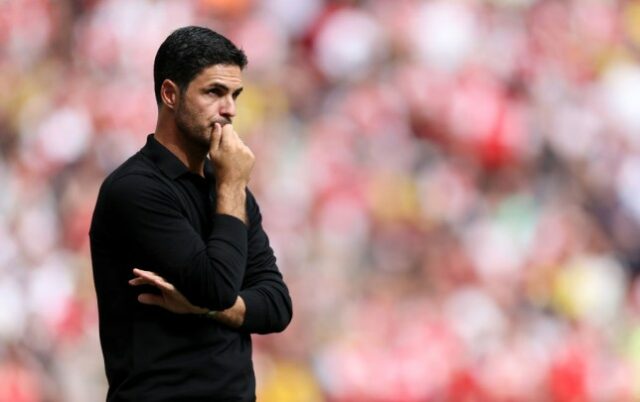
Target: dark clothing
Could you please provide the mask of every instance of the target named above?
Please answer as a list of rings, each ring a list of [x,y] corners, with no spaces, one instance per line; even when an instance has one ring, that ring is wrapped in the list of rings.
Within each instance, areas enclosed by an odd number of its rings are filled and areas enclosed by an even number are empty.
[[[216,213],[215,179],[209,160],[205,165],[205,178],[193,173],[171,152],[149,135],[145,146],[110,175],[101,187],[93,217],[90,234],[94,279],[98,302],[101,343],[109,386],[107,401],[255,401],[255,381],[251,357],[251,333],[281,332],[291,320],[292,308],[288,290],[276,265],[276,260],[262,225],[258,206],[252,194],[247,191],[248,227],[235,217]],[[128,284],[134,267],[156,272],[183,293],[192,304],[221,311],[232,306],[239,294],[246,303],[246,315],[242,328],[232,329],[214,320],[191,314],[175,314],[155,306],[144,305],[137,301],[137,294],[155,291],[152,287],[135,287]]]

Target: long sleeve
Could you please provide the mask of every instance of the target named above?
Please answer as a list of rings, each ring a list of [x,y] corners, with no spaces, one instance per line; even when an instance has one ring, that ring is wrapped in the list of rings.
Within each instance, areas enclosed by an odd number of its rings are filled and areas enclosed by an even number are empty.
[[[259,213],[253,199],[247,196],[247,223],[228,215],[216,214],[215,171],[209,160],[205,161],[203,175],[195,174],[150,134],[144,147],[111,173],[100,188],[90,230],[93,276],[98,302],[100,338],[110,390],[109,400],[138,400],[145,395],[154,400],[236,400],[249,401],[255,399],[255,380],[252,362],[252,339],[249,330],[274,331],[286,321],[288,293],[275,266],[275,259],[260,225]],[[152,271],[162,276],[193,304],[218,311],[232,309],[243,291],[247,300],[240,318],[244,319],[248,307],[247,331],[221,321],[206,319],[194,314],[178,314],[160,307],[139,302],[139,294],[160,292],[157,287],[149,285],[130,286],[134,268]],[[276,306],[260,309],[271,301]],[[272,317],[281,317],[278,324]]]
[[[244,301],[246,306],[245,318],[241,329],[248,332],[265,334],[284,330],[292,319],[292,303],[288,289],[276,264],[276,260],[267,235],[262,227],[262,217],[257,203],[252,194],[248,192],[247,210],[250,224],[248,244],[248,261],[244,280],[240,294]]]
[[[203,240],[190,223],[181,207],[181,198],[167,186],[156,176],[141,174],[127,174],[112,181],[107,189],[107,202],[114,232],[126,237],[134,255],[145,256],[138,261],[144,261],[149,266],[138,266],[158,273],[176,286],[193,304],[217,310],[223,310],[233,305],[241,289],[247,263],[248,238],[246,226],[239,220],[231,216],[218,214],[213,216],[212,229],[207,239]]]

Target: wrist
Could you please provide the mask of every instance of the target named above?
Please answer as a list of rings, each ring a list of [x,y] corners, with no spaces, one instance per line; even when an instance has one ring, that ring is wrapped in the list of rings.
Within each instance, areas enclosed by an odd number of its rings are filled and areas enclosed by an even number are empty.
[[[194,309],[192,309],[191,313],[197,315],[202,315],[206,314],[210,311],[211,311],[210,309],[201,307],[194,306]]]
[[[216,188],[218,194],[226,194],[231,195],[244,194],[247,183],[241,180],[221,180],[217,183]]]
[[[215,320],[216,318],[219,313],[219,311],[211,310],[207,310],[206,312],[199,314],[202,317],[207,319],[211,319]]]
[[[224,188],[219,186],[218,188],[216,206],[216,212],[220,214],[224,214],[233,216],[239,219],[245,223],[247,223],[246,210],[246,191],[244,186],[236,189]]]
[[[222,184],[217,186],[217,208],[230,208],[238,206],[244,207],[246,199],[246,186],[237,184],[230,185]]]

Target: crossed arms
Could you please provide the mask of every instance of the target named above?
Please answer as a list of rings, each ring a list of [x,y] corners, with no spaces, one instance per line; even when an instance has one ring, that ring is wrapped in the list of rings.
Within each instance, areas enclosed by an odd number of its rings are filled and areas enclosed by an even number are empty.
[[[142,262],[129,285],[136,286],[143,284],[154,286],[161,292],[157,295],[142,293],[138,299],[141,303],[157,305],[175,313],[202,313],[209,310],[218,311],[216,318],[226,324],[251,333],[266,333],[282,331],[291,320],[292,310],[289,292],[276,265],[276,261],[267,236],[262,228],[259,208],[251,193],[247,190],[246,207],[246,225],[237,217],[220,213],[213,214],[212,228],[208,237],[204,241],[180,208],[181,199],[161,183],[162,179],[145,175],[129,174],[111,183],[108,202],[114,223],[121,226],[117,232],[122,233],[135,256],[132,260]]]
[[[148,285],[155,287],[160,292],[159,294],[149,293],[141,293],[138,297],[138,301],[144,304],[158,306],[177,314],[198,314],[202,315],[206,314],[220,322],[234,328],[238,328],[242,326],[245,317],[246,307],[242,298],[239,295],[236,302],[231,308],[219,312],[196,306],[190,303],[183,294],[178,291],[175,287],[160,276],[153,272],[134,268],[133,272],[136,277],[130,280],[129,284],[133,286]]]

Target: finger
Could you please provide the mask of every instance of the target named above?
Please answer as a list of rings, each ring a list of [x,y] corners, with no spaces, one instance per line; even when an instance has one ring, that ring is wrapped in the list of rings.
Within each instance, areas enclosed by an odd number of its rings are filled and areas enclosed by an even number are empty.
[[[216,122],[213,129],[212,134],[210,149],[210,153],[211,152],[215,153],[219,148],[222,136],[222,128],[221,124]]]
[[[236,133],[232,125],[230,124],[226,124],[222,129],[220,145],[222,147],[228,147],[232,144],[236,142],[238,138]]]
[[[140,277],[146,279],[148,284],[152,285],[165,290],[172,291],[175,289],[173,285],[165,280],[160,276],[154,273],[154,272],[137,269],[134,269],[134,273]]]
[[[138,295],[137,299],[140,303],[148,305],[154,305],[162,307],[164,307],[164,299],[160,296],[152,294],[147,293],[143,293],[143,294]]]
[[[153,274],[153,272],[144,270],[137,268],[133,268],[133,271],[134,275],[139,276],[145,275],[148,274]]]
[[[136,286],[146,284],[154,284],[145,278],[139,277],[130,279],[128,283],[133,286]]]
[[[137,276],[141,278],[144,278],[148,280],[155,281],[162,280],[164,279],[157,274],[151,271],[141,270],[143,269],[133,268],[133,273]]]

